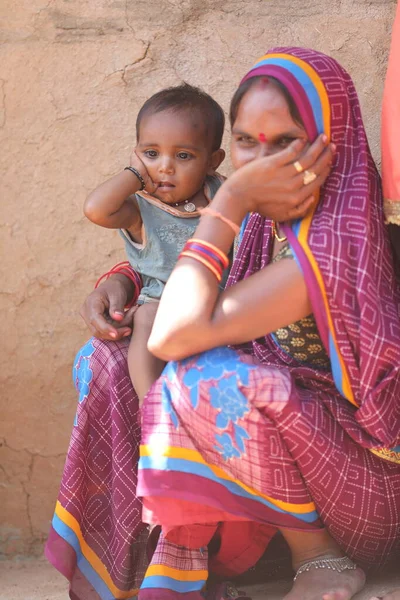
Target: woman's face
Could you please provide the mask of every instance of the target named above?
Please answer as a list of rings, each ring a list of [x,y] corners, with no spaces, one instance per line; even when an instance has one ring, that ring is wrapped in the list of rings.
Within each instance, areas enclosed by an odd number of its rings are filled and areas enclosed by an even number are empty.
[[[277,86],[271,81],[257,83],[248,90],[240,102],[236,119],[232,127],[231,154],[233,166],[237,169],[247,163],[263,156],[275,154],[287,147],[290,143],[299,138],[307,140],[307,135],[303,126],[295,122],[291,116],[288,104],[284,96]],[[265,136],[267,142],[260,142],[259,137],[261,133]]]

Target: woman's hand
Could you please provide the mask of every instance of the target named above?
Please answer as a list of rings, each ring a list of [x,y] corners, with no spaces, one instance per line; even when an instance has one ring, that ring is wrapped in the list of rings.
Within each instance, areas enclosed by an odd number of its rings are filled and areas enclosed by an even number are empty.
[[[329,174],[331,168],[335,146],[328,143],[326,136],[320,135],[312,145],[306,148],[304,140],[296,140],[281,152],[271,155],[265,154],[241,167],[231,175],[224,185],[228,195],[246,204],[247,212],[256,212],[278,222],[282,222],[303,217],[314,202],[314,195],[323,184]],[[304,186],[304,173],[307,169],[316,175],[315,181]],[[298,160],[303,170],[299,174],[294,164]]]
[[[112,340],[117,341],[132,334],[132,324],[133,316],[138,306],[131,307],[126,313],[123,308],[132,296],[133,292],[133,287],[132,283],[128,278],[121,274],[114,274],[96,289],[92,291],[86,299],[80,311],[82,317],[93,335],[98,338],[106,340]]]
[[[155,192],[158,186],[153,182],[149,174],[145,165],[138,155],[135,147],[131,155],[130,162],[130,166],[138,170],[142,177],[145,182],[145,190],[151,194]]]

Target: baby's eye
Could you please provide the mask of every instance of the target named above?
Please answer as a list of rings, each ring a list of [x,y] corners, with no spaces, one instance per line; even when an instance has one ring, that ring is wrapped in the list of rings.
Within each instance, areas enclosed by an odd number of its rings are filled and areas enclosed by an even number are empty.
[[[149,158],[156,158],[158,155],[157,151],[153,150],[147,150],[143,153]]]
[[[182,160],[188,160],[193,157],[192,156],[192,155],[187,152],[180,152],[176,155]]]

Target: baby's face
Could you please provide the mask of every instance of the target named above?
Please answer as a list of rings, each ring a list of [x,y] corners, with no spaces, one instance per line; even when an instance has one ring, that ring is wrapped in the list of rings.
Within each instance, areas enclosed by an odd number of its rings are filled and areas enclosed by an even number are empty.
[[[153,195],[162,201],[171,204],[190,199],[202,189],[207,174],[211,167],[211,143],[207,135],[206,129],[200,114],[186,110],[174,112],[167,110],[143,118],[140,127],[139,137],[136,152],[145,165],[152,180],[158,187]]]

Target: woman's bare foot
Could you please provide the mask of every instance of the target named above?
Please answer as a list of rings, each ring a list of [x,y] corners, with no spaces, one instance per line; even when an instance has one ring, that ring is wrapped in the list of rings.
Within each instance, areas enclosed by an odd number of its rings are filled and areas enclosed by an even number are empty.
[[[328,569],[311,569],[300,574],[294,583],[292,590],[285,596],[284,600],[349,600],[365,586],[365,574],[360,568],[353,570],[347,570],[339,572]],[[396,598],[392,600],[400,600],[400,596]]]
[[[320,530],[313,532],[302,532],[285,529],[280,529],[288,544],[292,554],[292,564],[295,572],[309,565],[309,570],[303,570],[299,573],[289,594],[285,596],[284,600],[349,600],[365,586],[365,574],[360,568],[347,568],[339,572],[335,567],[353,566],[353,563],[343,556],[343,552],[326,530]],[[316,568],[309,563],[331,561],[330,568]]]

